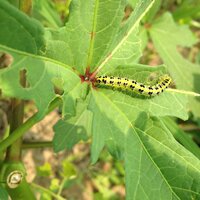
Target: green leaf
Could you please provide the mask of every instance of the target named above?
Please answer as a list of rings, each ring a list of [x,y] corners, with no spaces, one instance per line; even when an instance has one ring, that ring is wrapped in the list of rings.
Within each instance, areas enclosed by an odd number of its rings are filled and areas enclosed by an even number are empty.
[[[128,4],[129,4],[134,8],[136,6],[137,2],[137,0],[128,0]]]
[[[74,164],[73,163],[66,160],[65,159],[62,163],[62,172],[60,173],[62,177],[66,179],[67,180],[75,178],[77,175],[77,170]]]
[[[41,195],[40,200],[52,200],[52,199],[51,195],[42,191]]]
[[[0,35],[0,44],[19,50],[27,52],[36,54],[40,52],[43,48],[44,44],[44,38],[43,40],[44,31],[41,25],[35,20],[30,18],[21,12],[19,11],[7,2],[2,0],[0,2],[0,28],[1,26]]]
[[[102,71],[99,73],[103,74],[106,73],[117,66],[121,65],[132,64],[136,62],[141,55],[141,42],[139,38],[137,37],[138,27],[141,20],[145,15],[151,7],[155,1],[149,0],[144,1],[140,0],[137,4],[133,12],[129,18],[120,29],[119,33],[118,34],[111,47],[109,53],[102,63],[98,65],[97,71]]]
[[[95,185],[95,186],[102,195],[102,198],[98,196],[95,195],[95,199],[99,199],[100,198],[100,200],[105,199],[105,200],[112,199],[116,199],[114,198],[114,194],[115,194],[113,190],[110,189],[110,184],[108,176],[98,175],[97,178],[96,176],[94,180],[93,178],[93,181]]]
[[[54,131],[55,133],[53,141],[53,145],[55,152],[57,152],[66,149],[70,149],[78,142],[82,140],[86,141],[88,136],[91,132],[92,114],[92,113],[86,109],[87,104],[79,102],[78,104],[77,102],[77,109],[76,116],[73,117],[67,120],[59,120],[54,127]]]
[[[200,189],[199,185],[200,163],[198,159],[178,144],[174,139],[172,135],[160,120],[154,119],[150,120],[147,111],[138,110],[143,107],[143,106],[132,108],[130,105],[121,106],[126,99],[124,95],[124,100],[111,97],[108,93],[106,95],[97,91],[92,91],[91,102],[89,107],[93,113],[93,125],[92,130],[93,134],[92,153],[92,162],[96,161],[103,146],[106,145],[111,154],[120,159],[125,158],[126,179],[127,199],[155,199],[158,197],[159,199],[168,200],[173,196],[176,199],[183,199],[182,195],[186,195],[187,199],[192,196],[198,199]],[[188,185],[182,185],[186,178]],[[193,187],[192,182],[196,182]]]
[[[182,130],[176,123],[176,122],[169,118],[164,118],[162,121],[171,132],[174,136],[177,141],[178,141],[186,148],[191,152],[198,158],[200,159],[200,150],[198,146],[187,134],[187,133]]]
[[[162,1],[158,0],[155,0],[155,2],[149,11],[144,18],[143,22],[144,21],[148,23],[151,23],[160,9],[162,4]]]
[[[187,99],[182,95],[170,93],[166,92],[157,97],[148,99],[142,98],[134,98],[128,95],[121,92],[104,89],[101,89],[101,91],[92,91],[92,96],[90,101],[89,108],[93,113],[93,118],[92,131],[93,135],[92,152],[92,162],[96,162],[99,156],[100,151],[101,151],[105,144],[109,150],[109,151],[115,158],[119,159],[123,159],[123,153],[124,137],[126,130],[129,126],[130,122],[124,121],[124,117],[127,115],[131,120],[132,123],[141,128],[141,124],[144,124],[147,117],[145,117],[147,113],[152,116],[176,116],[187,120],[187,112],[185,108],[186,107]],[[144,117],[143,122],[137,122],[136,119],[144,112]],[[116,120],[111,117],[116,115],[118,120],[115,124],[113,121]],[[133,72],[133,66],[131,74],[135,75]],[[149,70],[151,71],[151,67]]]
[[[58,31],[51,31],[47,45],[46,55],[52,58],[56,59],[65,63],[72,66],[82,73],[84,72],[87,66],[94,67],[100,59],[106,53],[109,45],[116,34],[119,28],[121,21],[123,17],[124,1],[118,0],[112,0],[106,3],[98,0],[93,0],[83,1],[80,0],[76,1],[72,1],[71,10],[70,14],[69,21],[66,26]]]
[[[186,1],[182,1],[182,4],[178,6],[174,12],[173,11],[173,16],[175,20],[180,22],[181,23],[188,23],[195,19],[198,19],[200,15],[200,1],[198,0],[190,0]]]
[[[140,1],[129,21],[124,25],[122,31],[119,31],[119,25],[123,16],[123,5],[121,1],[111,1],[108,5],[98,1],[87,1],[82,5],[81,1],[75,1],[72,5],[71,17],[65,28],[59,30],[59,32],[51,31],[51,36],[49,36],[49,43],[47,46],[47,56],[49,56],[73,66],[77,66],[81,67],[87,58],[89,63],[101,61],[101,59],[96,59],[96,47],[98,50],[98,55],[105,56],[101,51],[106,52],[104,47],[102,47],[102,41],[106,40],[106,44],[111,47],[113,56],[110,60],[104,60],[99,68],[103,67],[107,63],[109,67],[107,70],[111,67],[115,67],[121,63],[122,64],[134,61],[133,57],[137,54],[136,58],[138,58],[138,51],[133,53],[138,47],[138,40],[136,36],[137,27],[141,19],[150,7],[152,5],[152,1]],[[59,121],[55,128],[54,147],[57,151],[71,147],[79,140],[83,137],[77,138],[77,134],[70,134],[78,131],[81,127],[77,126],[77,120],[81,119],[81,114],[77,114],[77,116],[70,121],[62,122],[64,121]],[[94,14],[86,21],[87,12],[84,12],[86,8]],[[79,26],[82,36],[80,36],[80,31],[77,36],[77,29],[71,27],[77,27],[77,18],[79,23],[81,26]],[[112,6],[112,10],[116,14],[111,16],[108,12],[108,8]],[[102,12],[104,9],[104,15],[108,16],[105,24],[105,18],[98,12]],[[111,140],[109,142],[110,146],[115,146],[115,141]],[[93,32],[94,37],[88,37],[88,32]],[[136,41],[136,44],[130,42],[130,39]],[[88,56],[84,55],[88,47]],[[107,37],[105,37],[104,31],[100,30],[105,29]],[[66,61],[66,56],[62,55],[64,53],[69,57]],[[75,38],[81,38],[81,43]],[[119,32],[119,33],[116,37],[112,36]],[[85,70],[77,68],[80,72]],[[116,152],[110,148],[114,155]],[[111,24],[106,24],[112,22],[112,28],[110,28]],[[120,17],[114,16],[118,13]],[[126,56],[130,58],[127,62]],[[118,4],[118,9],[113,9],[117,6]],[[88,66],[89,65],[85,65],[84,69]],[[91,19],[93,23],[89,23]],[[85,26],[84,30],[82,23]],[[82,16],[80,19],[80,12]],[[71,39],[73,34],[73,41]],[[74,64],[76,63],[82,63],[80,64]],[[92,68],[95,65],[91,65]],[[101,42],[97,41],[101,40]],[[80,49],[84,48],[84,50]],[[74,142],[74,138],[76,138]]]
[[[151,0],[139,0],[137,5],[129,19],[122,23],[123,13],[126,2],[121,0],[104,1],[100,0],[74,0],[70,10],[72,10],[69,21],[64,28],[54,31],[46,31],[45,37],[47,41],[46,50],[41,57],[27,53],[26,50],[21,51],[9,47],[9,41],[0,46],[2,52],[10,54],[15,61],[12,65],[0,71],[0,85],[4,95],[34,100],[42,117],[45,113],[49,104],[56,96],[54,86],[58,87],[63,90],[63,109],[64,121],[59,121],[55,127],[54,148],[58,151],[62,149],[71,147],[86,135],[92,134],[91,161],[96,162],[103,147],[106,146],[110,153],[117,159],[125,159],[127,199],[173,199],[194,198],[198,198],[199,188],[199,160],[175,141],[172,135],[162,122],[150,116],[175,116],[186,120],[187,116],[186,104],[187,100],[184,95],[176,94],[169,90],[154,98],[146,98],[134,95],[125,94],[121,92],[91,87],[86,83],[82,84],[79,75],[84,73],[86,68],[91,70],[90,73],[95,70],[101,74],[124,75],[147,83],[151,74],[158,75],[165,73],[164,67],[156,68],[134,65],[140,55],[140,42],[137,36],[138,26],[141,20],[155,2]],[[26,76],[28,84],[25,88],[20,85],[19,72],[26,69]],[[176,38],[182,45],[186,44],[190,45],[195,41],[184,41]]]
[[[62,25],[62,22],[60,17],[58,13],[56,12],[54,3],[48,0],[34,0],[33,9],[33,17],[34,17],[40,21],[42,21],[43,24],[49,27],[52,27],[57,28]]]
[[[62,115],[66,117],[64,118],[69,118],[76,115],[76,109],[77,99],[85,99],[87,94],[88,86],[88,84],[87,83],[83,83],[79,82],[73,89],[74,90],[69,91],[68,93],[63,95],[63,106]],[[70,81],[70,79],[67,80]]]
[[[83,5],[82,1],[74,1],[72,8],[71,18],[64,29],[63,27],[59,32],[52,32],[52,35],[56,36],[55,40],[51,41],[53,46],[47,45],[45,55],[49,56],[48,51],[55,51],[53,57],[59,55],[63,59],[57,59],[69,64],[71,67],[75,66],[84,70],[78,70],[83,72],[86,67],[100,60],[99,55],[103,57],[109,52],[107,51],[111,46],[113,49],[113,53],[121,53],[120,49],[125,43],[129,43],[127,38],[133,33],[135,39],[135,30],[140,20],[144,15],[152,4],[152,1],[141,1],[136,8],[135,11],[129,21],[124,27],[125,33],[117,35],[119,31],[121,21],[123,17],[123,10],[126,2],[121,1],[111,1],[106,4],[100,1],[87,0]],[[4,95],[25,99],[33,99],[42,115],[44,114],[50,102],[55,98],[54,86],[58,81],[65,92],[63,96],[64,103],[63,110],[63,115],[69,114],[74,115],[75,113],[75,99],[79,97],[79,92],[83,89],[78,77],[74,73],[69,71],[66,73],[58,68],[58,65],[63,65],[52,60],[55,66],[49,66],[51,61],[43,57],[34,57],[33,55],[25,54],[14,49],[7,49],[8,45],[14,48],[19,45],[10,45],[8,41],[4,41],[5,46],[1,46],[1,51],[12,54],[15,63],[7,69],[1,70],[0,78],[1,86]],[[19,30],[22,36],[27,32],[26,29],[32,30],[30,19],[8,4],[0,4],[8,10],[5,20],[8,24],[12,24],[13,17],[12,12],[19,16],[19,20],[15,22],[16,30],[22,27],[24,28]],[[22,88],[19,83],[19,73],[25,68],[29,87],[25,88]],[[42,41],[42,35],[34,36],[34,40]],[[80,20],[79,26],[76,28],[81,28],[78,32],[75,28],[77,25],[77,19]],[[20,45],[25,45],[30,42],[23,41]],[[116,34],[118,45],[113,38]],[[90,33],[91,31],[95,36],[91,38]],[[29,51],[25,48],[21,48],[24,52]],[[7,35],[9,31],[6,31],[2,34]],[[80,38],[84,45],[79,42],[78,38]],[[12,32],[14,37],[16,37],[16,32]],[[104,44],[108,44],[110,47],[106,48]],[[4,11],[2,8],[1,12],[4,16]],[[88,13],[91,13],[89,20],[88,17]],[[64,48],[60,48],[60,44],[62,44]],[[73,63],[69,60],[74,58]],[[79,36],[81,32],[84,37]],[[59,45],[59,49],[57,49],[57,42]],[[74,86],[73,89],[67,85]],[[68,56],[69,48],[70,45],[70,53]],[[107,15],[106,22],[104,16]],[[111,9],[113,13],[109,13]],[[68,76],[68,80],[64,78]],[[124,52],[120,55],[123,56]],[[80,18],[80,12],[82,16]],[[88,63],[85,65],[82,63]],[[13,79],[10,77],[16,77]],[[106,42],[103,44],[102,41]],[[30,40],[32,39],[30,35]]]
[[[181,54],[177,51],[177,47],[180,46],[189,47],[196,43],[197,40],[187,26],[177,26],[174,22],[171,15],[167,13],[155,21],[150,30],[150,34],[152,38],[154,44],[162,59],[167,66],[169,70],[170,74],[171,74],[178,89],[186,90],[189,91],[193,91],[200,94],[199,83],[200,85],[200,67],[190,62],[181,56]],[[200,109],[199,98],[195,97],[190,97],[189,102],[189,107],[196,117],[200,117]]]
[[[46,177],[52,175],[52,169],[50,164],[49,163],[45,163],[42,165],[37,167],[37,175],[40,176]]]
[[[138,129],[134,131],[130,129],[126,136],[125,159],[126,172],[127,200],[142,199],[160,199],[164,200],[173,199],[182,199],[186,200],[193,199],[200,199],[200,161],[174,140],[171,134],[159,120],[154,119],[150,121],[152,125],[145,132]]]
[[[128,113],[132,110],[134,110],[134,114],[136,113],[145,112],[152,116],[175,116],[181,118],[185,120],[189,117],[188,116],[186,108],[187,103],[188,103],[186,95],[182,95],[171,92],[167,92],[167,91],[159,96],[154,97],[156,98],[148,99],[138,98],[134,98],[130,96],[126,96],[119,92],[115,92],[104,90],[102,91],[117,105],[124,111],[128,112]],[[133,119],[137,119],[137,115],[133,115]]]
[[[139,112],[148,112],[152,116],[175,116],[187,120],[188,116],[186,108],[188,101],[186,95],[182,94],[178,94],[174,92],[167,90],[162,94],[153,98],[143,98],[137,95],[133,96],[134,95],[125,95],[121,92],[108,90],[104,89],[105,90],[101,89],[104,93],[108,95],[108,97],[122,108],[128,112],[131,108]],[[166,66],[150,67],[149,66],[134,64],[136,65],[125,65],[117,67],[114,71],[108,72],[108,74],[106,75],[119,76],[119,75],[130,78],[135,79],[139,82],[150,83],[149,77],[154,77],[154,79],[166,73]],[[131,117],[135,118],[134,119],[138,117],[136,115]]]
[[[81,85],[80,78],[65,65],[43,57],[33,55],[7,48],[7,47],[0,45],[0,51],[1,51],[12,56],[14,61],[12,65],[8,67],[1,70],[0,73],[0,86],[3,92],[3,94],[7,96],[34,100],[37,107],[40,113],[40,118],[44,115],[48,107],[51,102],[56,96],[54,89],[54,85],[53,83],[55,78],[56,78],[62,81],[63,88],[64,92],[63,97],[68,96],[68,92],[73,93],[73,89],[77,89],[78,85]],[[19,75],[24,69],[26,72],[26,78],[29,85],[25,88],[21,86],[20,81]],[[72,106],[71,109],[75,109]],[[68,79],[65,78],[68,77]]]
[[[107,144],[108,148],[110,148],[110,153],[113,153],[116,158],[121,159],[123,157],[121,153],[122,153],[124,142],[124,135],[128,126],[131,122],[126,121],[126,117],[125,119],[122,112],[121,114],[120,111],[115,105],[111,103],[110,99],[100,92],[92,91],[91,100],[90,105],[89,103],[89,108],[93,113],[93,118],[92,131],[93,135],[92,139],[91,156],[92,163],[96,162],[99,156],[99,155],[105,144]]]
[[[105,66],[103,65],[113,66],[117,64],[123,64],[127,62],[126,57],[133,62],[140,54],[139,50],[133,53],[133,50],[139,49],[139,43],[136,36],[137,26],[140,20],[144,15],[152,4],[153,0],[144,1],[140,1],[129,21],[122,30],[120,26],[124,13],[125,1],[117,0],[112,0],[106,3],[98,0],[89,0],[84,2],[80,1],[72,1],[71,13],[69,21],[64,28],[60,29],[60,31],[52,31],[48,34],[49,38],[47,45],[46,55],[52,58],[56,59],[76,68],[81,73],[85,72],[86,67],[90,67],[91,72],[99,66],[99,70]]]
[[[13,63],[9,67],[5,68],[0,71],[0,87],[4,95],[10,97],[14,97],[22,99],[27,99],[34,100],[37,107],[40,113],[39,118],[43,116],[52,100],[56,97],[54,90],[54,86],[59,84],[64,92],[62,96],[64,100],[63,115],[69,114],[74,115],[75,105],[74,100],[79,96],[77,93],[82,90],[82,85],[79,77],[74,73],[70,67],[51,59],[35,55],[40,52],[43,46],[43,30],[40,25],[16,9],[6,2],[1,1],[0,8],[0,16],[3,20],[0,22],[2,28],[0,32],[0,53],[9,54]],[[25,71],[27,86],[23,87],[20,83],[20,74]]]
[[[0,186],[0,200],[8,200],[8,194],[5,189]]]
[[[60,184],[60,180],[57,178],[53,178],[52,180],[51,178],[51,183],[49,187],[50,190],[54,192],[57,192],[59,190]]]

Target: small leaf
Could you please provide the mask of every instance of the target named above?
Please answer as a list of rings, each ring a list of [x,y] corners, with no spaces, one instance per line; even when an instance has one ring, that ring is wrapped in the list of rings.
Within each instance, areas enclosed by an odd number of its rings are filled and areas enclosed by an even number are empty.
[[[103,199],[111,199],[112,196],[114,196],[114,192],[112,191],[110,187],[111,187],[108,177],[102,175],[98,175],[94,180],[93,178],[93,181],[96,187],[101,193],[103,197]]]
[[[54,192],[58,191],[60,186],[60,180],[56,178],[53,178],[51,181],[51,183],[49,189]]]
[[[66,160],[65,159],[62,163],[62,169],[61,176],[62,176],[66,179],[68,180],[71,179],[75,178],[77,175],[77,170],[74,164]]]
[[[50,176],[52,173],[52,169],[50,164],[48,163],[43,164],[45,165],[39,166],[37,168],[37,172],[38,176]]]
[[[55,152],[57,152],[66,149],[71,149],[75,144],[81,140],[87,140],[88,135],[92,134],[91,133],[92,113],[86,109],[87,104],[85,103],[77,103],[77,109],[76,116],[73,117],[67,120],[59,120],[54,127],[54,130],[55,134],[53,140],[53,144]]]
[[[52,199],[51,195],[47,194],[49,193],[41,192],[41,195],[40,200],[52,200]]]

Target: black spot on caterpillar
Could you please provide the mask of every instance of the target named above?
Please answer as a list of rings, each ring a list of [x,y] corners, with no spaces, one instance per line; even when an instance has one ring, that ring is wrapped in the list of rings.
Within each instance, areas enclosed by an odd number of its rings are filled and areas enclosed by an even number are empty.
[[[95,86],[99,87],[104,86],[108,86],[106,87],[120,89],[124,91],[132,91],[138,94],[146,96],[154,96],[159,94],[162,92],[171,84],[172,80],[170,76],[168,75],[164,75],[160,77],[158,83],[155,85],[146,85],[142,83],[138,83],[136,80],[132,80],[125,78],[117,77],[101,76],[97,77],[95,82]]]

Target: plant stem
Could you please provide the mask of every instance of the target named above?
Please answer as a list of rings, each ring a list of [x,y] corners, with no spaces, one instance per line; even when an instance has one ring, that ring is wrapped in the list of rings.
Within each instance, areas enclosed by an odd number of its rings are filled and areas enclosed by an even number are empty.
[[[31,186],[44,192],[59,200],[67,200],[65,197],[65,199],[60,196],[45,188],[37,184],[33,183],[31,183]]]
[[[22,145],[22,149],[38,148],[51,147],[53,146],[52,141],[45,141],[41,142],[24,142]]]
[[[10,135],[16,129],[23,123],[24,115],[24,101],[22,100],[17,99],[13,98],[11,101],[10,105],[11,109],[9,109],[8,114],[8,119],[10,126]],[[20,161],[21,159],[21,150],[22,138],[20,138],[8,148],[6,152],[6,160],[9,161]],[[26,78],[25,73],[26,72],[22,71],[20,73],[20,83],[24,88],[26,84]]]
[[[7,148],[9,146],[13,143],[23,135],[34,125],[39,121],[41,120],[38,116],[38,112],[31,117],[23,124],[14,131],[13,132],[12,134],[1,142],[0,143],[0,152]],[[60,105],[61,101],[61,99],[60,98],[56,98],[50,105],[48,110],[47,113],[49,113],[55,109],[56,107]]]
[[[65,183],[68,178],[69,177],[65,177],[65,179],[64,177],[59,188],[57,195],[61,195],[61,193],[64,187]]]
[[[8,114],[9,118],[10,130],[10,135],[23,123],[24,109],[24,102],[20,100],[14,99],[12,99],[11,102],[11,108]],[[22,138],[19,138],[18,140],[9,147],[8,148],[6,152],[6,160],[9,161],[19,161],[21,156],[21,148]]]
[[[24,116],[24,101],[22,100],[17,99],[13,98],[11,101],[10,105],[11,109],[9,109],[8,115],[8,119],[10,126],[10,134],[16,130],[23,122]],[[10,147],[9,146],[6,152],[6,160],[9,161],[20,161],[21,157],[21,150],[22,138],[18,138]],[[30,14],[31,9],[32,5],[32,0],[16,0],[11,2],[20,10],[26,14]],[[22,87],[26,87],[26,73],[23,69],[21,72],[20,70],[20,83]]]

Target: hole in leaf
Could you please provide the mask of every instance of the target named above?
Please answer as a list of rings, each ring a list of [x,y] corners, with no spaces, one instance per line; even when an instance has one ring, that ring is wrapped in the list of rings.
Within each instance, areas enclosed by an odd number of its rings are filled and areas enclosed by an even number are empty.
[[[14,59],[13,58],[11,55],[3,52],[0,52],[0,69],[5,68],[11,65],[12,64]]]
[[[63,88],[64,80],[63,82],[62,78],[56,77],[52,79],[52,83],[54,84],[54,90],[55,94],[62,95],[64,92]]]
[[[65,91],[58,88],[55,86],[54,85],[54,90],[55,94],[62,95],[64,92]]]
[[[27,80],[27,70],[25,69],[23,69],[19,71],[19,79],[20,85],[24,88],[29,88],[30,86],[29,82]]]
[[[196,60],[198,53],[198,47],[199,46],[195,45],[194,46],[190,48],[188,47],[177,46],[177,50],[183,58],[184,59],[188,60],[190,62],[195,63],[196,61]]]
[[[163,64],[162,58],[159,55],[156,49],[155,50],[155,46],[154,46],[152,41],[149,41],[147,44],[147,45],[143,51],[143,53],[141,54],[143,54],[139,61],[140,64],[147,64],[153,66],[155,66]]]
[[[133,11],[133,8],[129,5],[127,6],[126,7],[124,11],[124,17],[122,21],[123,22],[127,21],[128,19],[131,15]]]

